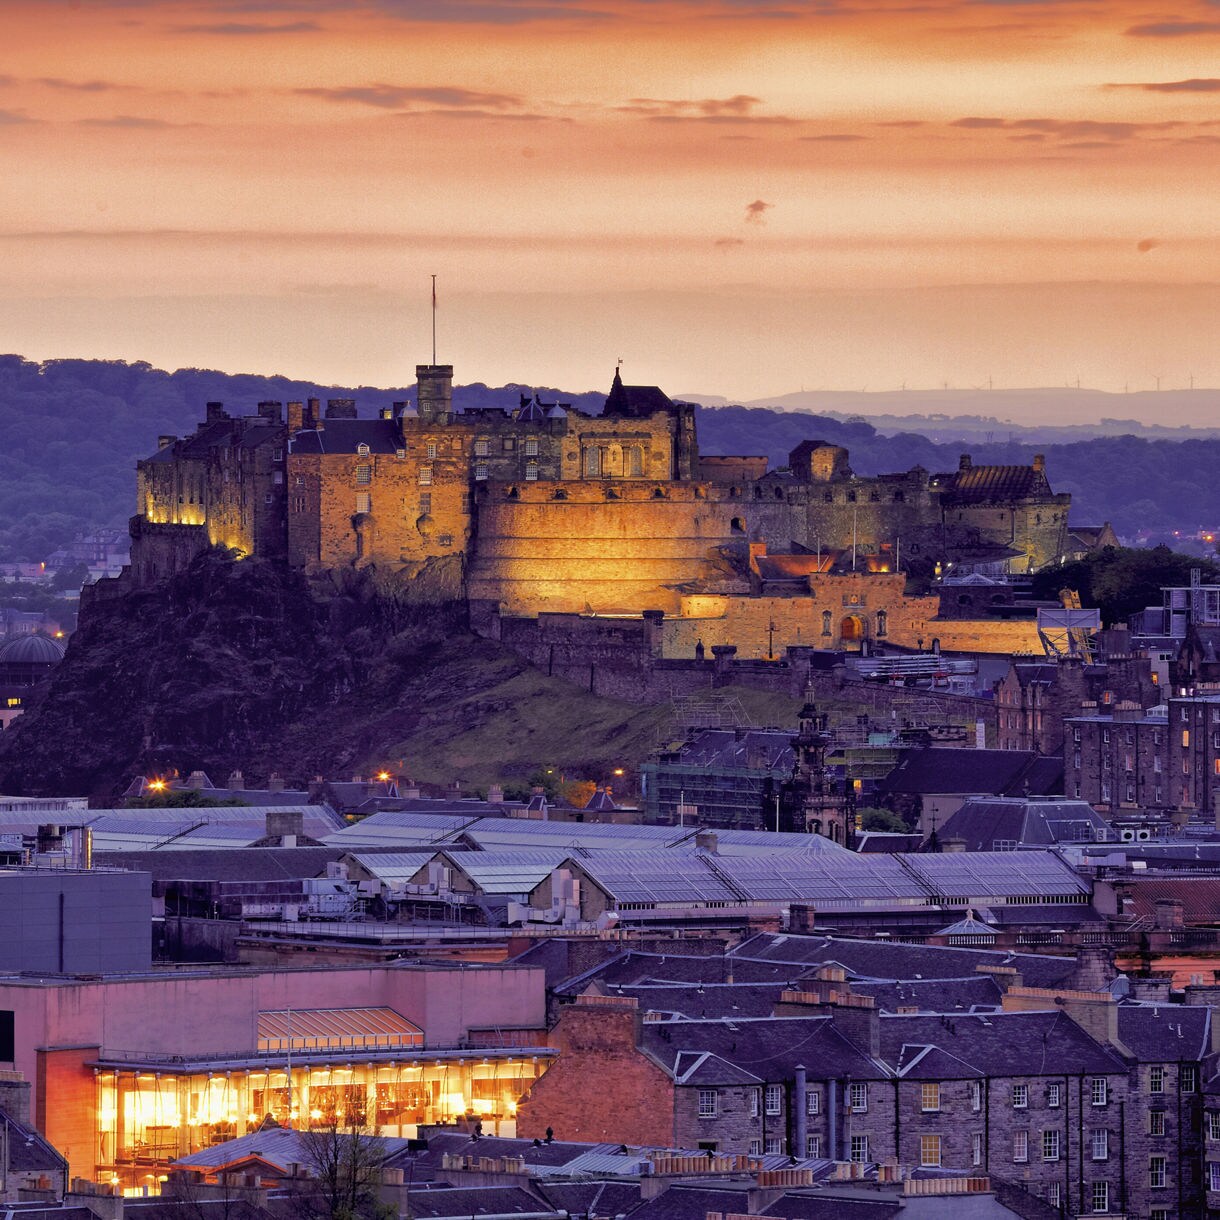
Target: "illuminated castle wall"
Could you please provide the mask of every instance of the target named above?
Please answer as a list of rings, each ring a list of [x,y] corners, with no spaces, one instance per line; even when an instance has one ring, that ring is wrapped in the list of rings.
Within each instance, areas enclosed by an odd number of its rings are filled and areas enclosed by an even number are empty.
[[[507,613],[531,614],[546,610],[638,613],[647,607],[679,612],[684,594],[750,592],[752,545],[770,552],[770,570],[808,575],[808,554],[826,555],[826,565],[854,550],[861,570],[888,571],[899,547],[907,561],[939,559],[989,548],[1021,572],[1055,561],[1063,552],[1069,497],[1052,492],[1039,457],[1031,466],[976,467],[964,456],[957,471],[936,475],[917,467],[901,474],[856,477],[843,448],[811,440],[793,450],[787,468],[768,472],[761,458],[699,456],[693,405],[672,402],[658,387],[625,385],[616,373],[603,413],[594,417],[565,405],[524,398],[516,408],[453,412],[451,366],[420,366],[417,407],[399,403],[376,419],[359,419],[351,400],[289,404],[284,420],[278,403],[260,404],[257,417],[233,419],[216,403],[191,438],[163,438],[160,451],[139,464],[139,513],[133,521],[133,578],[143,584],[179,570],[209,544],[288,561],[307,570],[369,565],[412,582],[419,592],[496,603]]]

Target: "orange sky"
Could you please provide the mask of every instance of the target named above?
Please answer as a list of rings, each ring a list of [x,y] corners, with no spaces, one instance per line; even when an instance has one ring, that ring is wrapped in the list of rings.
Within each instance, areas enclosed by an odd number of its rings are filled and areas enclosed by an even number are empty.
[[[380,384],[408,382],[428,351],[427,276],[441,277],[441,357],[455,362],[457,379],[601,387],[620,355],[630,376],[671,390],[747,398],[805,388],[1084,383],[1111,389],[1220,384],[1214,325],[1220,280],[1220,3],[820,0],[215,0],[196,3],[0,2],[0,348],[33,356],[92,355]]]

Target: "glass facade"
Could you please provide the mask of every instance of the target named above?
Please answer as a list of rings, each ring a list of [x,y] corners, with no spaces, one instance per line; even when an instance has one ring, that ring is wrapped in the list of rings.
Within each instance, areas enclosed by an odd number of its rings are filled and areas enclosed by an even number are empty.
[[[480,1120],[487,1135],[515,1136],[517,1103],[548,1064],[546,1057],[499,1052],[452,1057],[418,1056],[383,1062],[226,1064],[212,1071],[200,1064],[96,1067],[96,1179],[135,1193],[154,1193],[171,1160],[255,1131],[268,1117],[284,1127],[356,1127],[388,1137],[414,1137],[421,1125]]]

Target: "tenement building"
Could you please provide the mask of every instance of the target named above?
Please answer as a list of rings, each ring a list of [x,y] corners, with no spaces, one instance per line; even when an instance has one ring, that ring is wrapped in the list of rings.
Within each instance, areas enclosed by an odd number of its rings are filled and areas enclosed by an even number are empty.
[[[768,471],[765,458],[699,455],[694,405],[670,400],[658,387],[625,385],[617,372],[601,415],[523,395],[513,408],[458,411],[452,405],[452,366],[419,366],[417,401],[388,407],[377,419],[359,418],[352,400],[261,403],[256,416],[237,419],[214,402],[194,435],[162,438],[158,452],[139,463],[139,506],[133,521],[132,578],[144,584],[180,570],[209,545],[285,561],[307,570],[368,565],[425,597],[452,596],[493,604],[508,613],[678,611],[684,594],[755,591],[766,581],[803,584],[827,571],[884,573],[899,563],[984,555],[1021,573],[1055,561],[1064,553],[1069,496],[1052,492],[1040,456],[1030,466],[976,466],[964,455],[956,471],[856,476],[842,447],[808,440],[793,449],[786,468]]]

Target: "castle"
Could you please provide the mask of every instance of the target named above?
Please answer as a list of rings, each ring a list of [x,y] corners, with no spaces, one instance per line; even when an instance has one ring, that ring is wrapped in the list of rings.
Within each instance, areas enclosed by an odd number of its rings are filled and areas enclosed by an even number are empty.
[[[897,568],[963,561],[1004,571],[1029,572],[1064,555],[1070,496],[1052,492],[1040,456],[1029,466],[976,466],[964,455],[957,471],[855,476],[844,448],[810,439],[794,448],[786,468],[769,469],[765,457],[700,455],[693,404],[672,401],[658,387],[625,385],[617,371],[600,416],[525,395],[514,409],[453,410],[451,365],[418,366],[417,402],[396,404],[375,419],[358,418],[354,401],[261,403],[253,417],[233,417],[217,402],[189,438],[161,437],[158,451],[138,464],[138,513],[132,520],[132,580],[144,585],[180,570],[210,545],[274,559],[311,571],[371,565],[420,599],[460,598],[510,617],[547,612],[637,616],[647,609],[689,619],[743,597],[814,597],[843,574],[842,604],[861,613],[808,612],[809,633],[837,644],[887,633],[885,617],[903,597]],[[936,609],[923,605],[915,616],[922,622]]]

